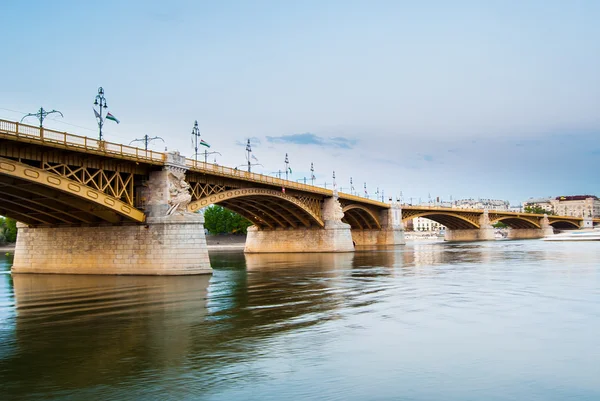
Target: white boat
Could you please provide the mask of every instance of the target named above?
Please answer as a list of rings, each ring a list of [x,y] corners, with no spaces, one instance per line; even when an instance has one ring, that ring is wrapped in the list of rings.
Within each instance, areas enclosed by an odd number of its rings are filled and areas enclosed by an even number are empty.
[[[544,237],[543,240],[548,241],[600,241],[600,229],[583,229],[581,230],[575,230],[558,234],[552,236]]]

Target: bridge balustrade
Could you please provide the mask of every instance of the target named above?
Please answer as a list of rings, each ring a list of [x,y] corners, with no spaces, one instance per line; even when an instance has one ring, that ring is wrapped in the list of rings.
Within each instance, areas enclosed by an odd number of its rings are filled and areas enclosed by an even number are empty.
[[[164,153],[150,150],[146,150],[126,145],[119,144],[71,134],[67,133],[5,120],[0,120],[0,136],[2,134],[45,144],[61,145],[65,147],[89,151],[100,152],[109,155],[118,156],[122,158],[132,159],[157,163],[162,163],[165,158]]]

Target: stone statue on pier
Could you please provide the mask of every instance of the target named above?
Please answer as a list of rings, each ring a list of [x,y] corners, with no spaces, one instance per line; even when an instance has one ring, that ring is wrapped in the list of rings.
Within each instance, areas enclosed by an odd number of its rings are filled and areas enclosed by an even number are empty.
[[[185,171],[178,169],[170,168],[168,172],[169,190],[169,198],[168,202],[169,206],[166,215],[169,216],[177,212],[179,214],[187,214],[187,205],[191,202],[190,185],[185,180]]]

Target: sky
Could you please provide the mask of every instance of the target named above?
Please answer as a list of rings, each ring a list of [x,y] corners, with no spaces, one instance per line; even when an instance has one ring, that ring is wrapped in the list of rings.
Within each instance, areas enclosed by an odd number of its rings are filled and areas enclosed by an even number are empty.
[[[600,194],[598,171],[600,155],[600,12],[600,2],[594,0],[450,1],[190,1],[31,1],[6,0],[1,3],[3,60],[0,64],[0,118],[16,121],[40,108],[61,110],[65,118],[52,115],[44,126],[85,136],[98,136],[92,105],[99,86],[103,86],[110,111],[121,123],[105,122],[105,140],[124,144],[147,135],[165,138],[152,144],[155,150],[177,150],[192,158],[191,131],[196,119],[203,139],[210,143],[219,164],[235,167],[245,164],[245,143],[250,138],[254,154],[260,163],[252,170],[271,175],[283,169],[287,152],[294,181],[310,176],[310,164],[314,164],[316,184],[332,186],[334,170],[338,188],[349,193],[351,176],[356,191],[374,196],[378,188],[385,196],[410,200],[481,198],[505,199],[517,204],[529,198],[573,194]]]

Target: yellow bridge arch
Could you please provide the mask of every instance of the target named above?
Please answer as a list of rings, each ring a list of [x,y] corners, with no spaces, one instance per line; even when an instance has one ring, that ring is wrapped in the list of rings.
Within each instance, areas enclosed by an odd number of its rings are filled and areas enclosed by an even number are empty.
[[[449,229],[467,229],[480,228],[478,215],[471,213],[460,213],[446,211],[436,210],[419,211],[405,210],[403,208],[402,215],[402,221],[405,223],[413,218],[422,217],[432,220],[441,224]]]
[[[209,195],[192,202],[188,206],[189,211],[194,212],[204,207],[214,204],[221,205],[245,217],[259,228],[267,228],[271,229],[303,226],[308,227],[316,225],[322,228],[324,224],[320,215],[320,210],[314,210],[297,198],[280,191],[264,188],[244,188],[228,190]]]
[[[9,217],[13,217],[17,220],[30,225],[54,225],[80,223],[97,223],[98,219],[112,223],[122,223],[122,217],[135,222],[142,222],[146,219],[144,213],[124,202],[101,191],[65,177],[6,158],[0,158],[0,211]]]
[[[352,228],[365,229],[381,229],[381,225],[378,217],[372,210],[365,206],[360,204],[351,204],[346,206],[342,209],[344,213],[343,221],[344,221],[351,225]]]
[[[516,229],[531,229],[535,228],[540,229],[541,225],[537,217],[511,216],[502,216],[490,220],[490,224],[501,222],[507,225],[508,227]]]

